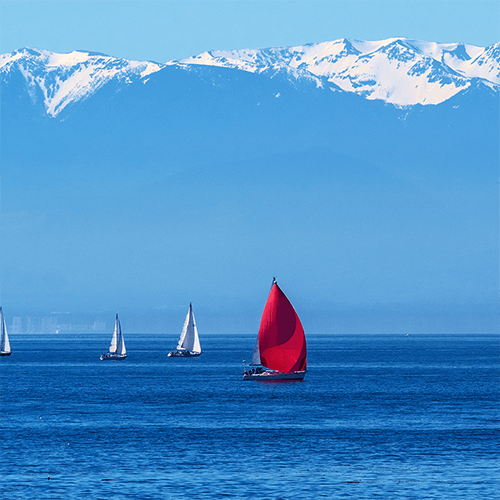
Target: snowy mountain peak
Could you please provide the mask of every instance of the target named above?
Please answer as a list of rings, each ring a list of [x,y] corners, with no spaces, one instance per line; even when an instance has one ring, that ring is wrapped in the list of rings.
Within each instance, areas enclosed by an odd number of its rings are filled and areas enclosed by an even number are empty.
[[[61,54],[43,50],[25,48],[0,56],[0,75],[5,75],[15,70],[20,71],[26,82],[29,93],[34,101],[41,90],[42,96],[48,116],[57,116],[68,104],[76,102],[87,97],[112,80],[116,80],[129,84],[161,69],[162,65],[150,62],[142,62],[119,59],[103,54],[93,52],[77,51]]]

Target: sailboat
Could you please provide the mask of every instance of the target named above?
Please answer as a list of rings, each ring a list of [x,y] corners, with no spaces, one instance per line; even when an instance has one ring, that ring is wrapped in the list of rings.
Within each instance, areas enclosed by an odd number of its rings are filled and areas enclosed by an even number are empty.
[[[11,356],[11,349],[6,326],[5,318],[1,306],[0,309],[0,326],[1,330],[0,339],[0,356]]]
[[[307,351],[305,334],[299,318],[291,303],[277,284],[275,277],[262,315],[260,324],[257,343],[252,358],[252,365],[263,365],[243,371],[243,380],[275,381],[296,380],[303,380],[306,372],[307,362]]]
[[[115,324],[114,329],[108,353],[102,354],[100,357],[101,360],[124,360],[127,356],[125,345],[120,322],[117,314],[116,313]]]
[[[199,337],[194,315],[192,308],[192,304],[190,303],[189,307],[176,349],[176,350],[168,353],[168,357],[196,357],[201,355],[202,353]]]

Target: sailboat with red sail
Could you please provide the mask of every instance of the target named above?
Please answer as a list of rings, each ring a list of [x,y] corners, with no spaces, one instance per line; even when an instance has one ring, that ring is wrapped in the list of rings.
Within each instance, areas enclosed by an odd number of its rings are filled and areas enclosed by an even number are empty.
[[[258,353],[255,347],[253,359],[259,357],[262,367],[252,368],[244,371],[243,380],[275,381],[294,380],[303,380],[306,372],[307,362],[307,351],[305,334],[299,318],[294,308],[274,278],[272,285],[261,319],[258,337]]]

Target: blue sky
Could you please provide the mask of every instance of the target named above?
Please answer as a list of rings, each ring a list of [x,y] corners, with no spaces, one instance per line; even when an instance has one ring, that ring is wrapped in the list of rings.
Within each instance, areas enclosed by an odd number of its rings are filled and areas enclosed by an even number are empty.
[[[286,46],[333,40],[344,37],[371,40],[383,39],[398,36],[440,42],[460,42],[482,46],[490,45],[500,40],[500,2],[496,0],[483,1],[379,0],[332,0],[328,1],[304,0],[297,1],[245,0],[119,1],[72,0],[44,1],[0,1],[0,52],[6,53],[25,46],[62,52],[82,49],[106,53],[116,57],[163,62],[196,54],[209,50]]]

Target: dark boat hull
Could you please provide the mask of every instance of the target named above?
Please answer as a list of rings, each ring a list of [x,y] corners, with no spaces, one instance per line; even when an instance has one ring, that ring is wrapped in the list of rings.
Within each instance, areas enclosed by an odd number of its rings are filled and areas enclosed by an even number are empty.
[[[303,381],[306,371],[306,370],[301,371],[297,371],[289,373],[285,373],[271,370],[266,370],[259,372],[253,372],[253,374],[251,370],[243,372],[243,380],[268,381]]]
[[[109,360],[120,361],[126,359],[127,355],[128,354],[123,355],[113,354],[103,354],[100,356],[100,360]]]
[[[1,351],[0,354],[0,356],[10,356],[12,352],[7,352]]]
[[[167,357],[180,357],[184,358],[189,357],[197,357],[201,355],[202,353],[193,352],[187,351],[172,351],[168,353]]]

